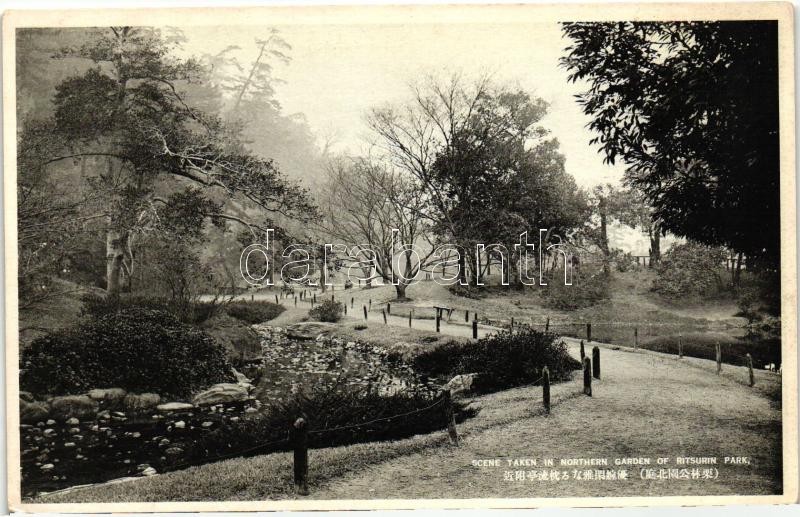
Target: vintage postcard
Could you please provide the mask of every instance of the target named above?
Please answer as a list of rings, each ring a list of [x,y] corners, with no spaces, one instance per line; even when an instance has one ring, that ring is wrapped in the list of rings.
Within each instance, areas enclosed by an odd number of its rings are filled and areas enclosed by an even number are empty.
[[[9,504],[16,511],[87,512],[756,504],[794,503],[798,497],[797,416],[794,35],[792,6],[780,3],[684,4],[297,6],[250,8],[12,11],[3,16],[3,58],[7,392]]]

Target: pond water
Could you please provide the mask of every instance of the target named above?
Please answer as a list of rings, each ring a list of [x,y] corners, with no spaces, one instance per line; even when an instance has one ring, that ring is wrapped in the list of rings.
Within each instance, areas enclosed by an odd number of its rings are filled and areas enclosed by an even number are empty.
[[[433,381],[423,382],[408,366],[387,361],[387,352],[380,347],[328,338],[302,340],[290,338],[284,329],[265,326],[255,326],[261,337],[262,357],[243,368],[244,373],[254,380],[255,388],[247,401],[222,406],[196,407],[166,413],[153,410],[143,414],[122,413],[119,408],[103,402],[97,415],[75,420],[49,420],[32,425],[21,425],[21,452],[23,497],[83,484],[96,483],[129,476],[138,476],[184,468],[189,457],[197,457],[196,443],[205,434],[239,424],[265,410],[269,404],[291,396],[297,391],[327,383],[361,387],[381,394],[406,393],[432,394],[439,388]],[[231,450],[201,451],[212,461]]]

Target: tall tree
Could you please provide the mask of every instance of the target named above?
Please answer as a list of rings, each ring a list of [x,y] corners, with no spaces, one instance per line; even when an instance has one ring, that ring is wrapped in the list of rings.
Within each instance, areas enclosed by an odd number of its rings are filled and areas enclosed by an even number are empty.
[[[748,256],[750,266],[760,262],[770,270],[779,263],[780,227],[778,104],[778,24],[774,21],[723,21],[715,22],[672,22],[564,23],[563,32],[571,41],[561,62],[570,72],[570,81],[587,82],[587,90],[577,97],[585,113],[593,117],[589,127],[598,134],[591,142],[598,143],[608,163],[620,159],[627,165],[627,182],[643,192],[654,210],[653,214],[665,230],[711,245],[724,245]]]
[[[202,216],[232,221],[246,226],[254,235],[263,232],[274,214],[303,218],[313,216],[314,209],[303,190],[285,180],[271,161],[246,151],[235,133],[226,127],[212,114],[201,113],[187,103],[180,87],[204,78],[204,69],[194,59],[182,60],[175,57],[173,44],[156,29],[114,27],[90,34],[89,42],[79,47],[66,48],[60,54],[61,58],[88,61],[90,66],[86,72],[69,78],[57,86],[53,127],[64,143],[60,153],[45,158],[36,166],[43,167],[68,159],[104,158],[103,166],[91,174],[91,187],[106,199],[101,211],[105,220],[107,271],[106,289],[113,295],[120,291],[120,278],[127,260],[132,259],[131,239],[148,218],[154,216],[158,203],[187,202],[169,208],[178,211],[192,207]],[[228,212],[209,198],[214,195],[259,208],[262,220],[247,220]],[[191,196],[159,196],[160,192],[187,192],[190,187],[200,188],[200,201]]]

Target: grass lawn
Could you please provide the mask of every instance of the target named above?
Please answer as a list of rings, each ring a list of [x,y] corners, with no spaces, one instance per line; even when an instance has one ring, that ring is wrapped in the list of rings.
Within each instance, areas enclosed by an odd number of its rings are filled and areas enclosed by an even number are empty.
[[[715,376],[712,362],[695,359],[689,364],[661,354],[602,348],[603,380],[594,382],[594,397],[580,395],[580,379],[553,386],[553,414],[544,417],[541,411],[541,388],[533,387],[516,388],[474,399],[482,407],[478,415],[458,426],[463,440],[459,448],[449,445],[444,432],[387,443],[377,443],[310,451],[310,482],[311,498],[328,499],[398,498],[553,497],[590,496],[772,494],[781,492],[781,412],[761,391],[748,388],[731,375]],[[236,459],[123,483],[88,488],[42,497],[34,501],[43,503],[72,502],[194,501],[255,500],[296,498],[292,491],[290,454],[275,454],[253,458]],[[704,480],[642,480],[636,467],[626,481],[505,481],[503,467],[475,467],[474,459],[507,458],[602,458],[657,457],[674,457],[681,456],[718,457],[719,478]],[[748,456],[749,465],[724,465],[725,456]],[[571,343],[571,352],[577,356],[577,346]]]

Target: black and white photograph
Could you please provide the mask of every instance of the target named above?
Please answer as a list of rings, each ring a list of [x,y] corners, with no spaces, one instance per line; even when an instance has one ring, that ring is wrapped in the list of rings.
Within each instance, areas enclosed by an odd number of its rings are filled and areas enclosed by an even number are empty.
[[[787,503],[797,501],[796,254],[793,13],[790,3],[688,5],[470,5],[293,7],[6,12],[3,25],[8,491],[11,510],[64,512],[588,506]]]

